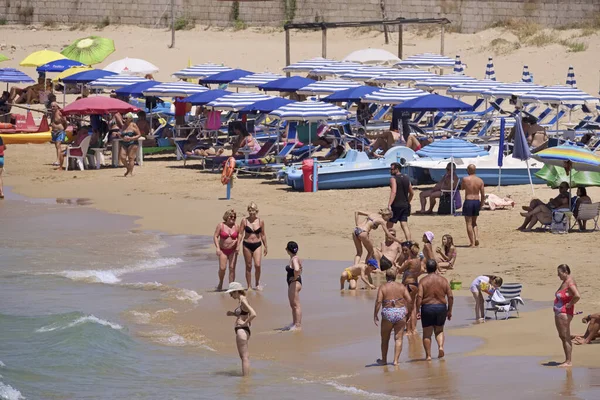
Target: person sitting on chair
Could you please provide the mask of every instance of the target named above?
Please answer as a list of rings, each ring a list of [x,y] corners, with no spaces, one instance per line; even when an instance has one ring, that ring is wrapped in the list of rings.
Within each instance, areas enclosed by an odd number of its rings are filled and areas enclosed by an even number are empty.
[[[432,188],[421,192],[420,197],[421,209],[416,214],[432,214],[436,203],[436,199],[441,197],[443,191],[449,191],[454,187],[455,191],[459,183],[459,179],[456,173],[456,165],[452,163],[448,163],[446,167],[446,173],[440,181]],[[425,210],[427,203],[427,197],[430,201],[429,210]]]
[[[553,209],[570,209],[569,184],[565,182],[562,182],[559,187],[559,195],[547,203],[545,203],[538,199],[533,199],[528,206],[523,206],[524,212],[520,213],[525,219],[522,225],[517,230],[523,230],[530,231],[538,221],[544,224],[548,224],[551,222]]]
[[[579,211],[581,204],[592,204],[591,198],[587,195],[587,191],[585,187],[577,187],[577,199],[573,210],[573,214],[579,226],[579,230],[586,231],[586,221],[577,219]]]

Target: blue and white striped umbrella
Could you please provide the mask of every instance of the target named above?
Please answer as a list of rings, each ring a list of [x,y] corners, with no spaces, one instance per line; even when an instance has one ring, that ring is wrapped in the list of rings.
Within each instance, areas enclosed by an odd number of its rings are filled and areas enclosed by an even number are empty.
[[[485,79],[488,80],[496,81],[495,71],[492,57],[488,57],[488,62],[486,66]]]
[[[482,93],[483,97],[508,98],[514,95],[515,96],[522,96],[529,92],[543,87],[541,86],[530,83],[520,82],[516,82],[514,83],[505,83],[501,84]]]
[[[394,65],[397,67],[430,67],[449,68],[453,68],[455,65],[455,60],[448,57],[437,54],[429,53],[424,53],[411,56]]]
[[[341,78],[363,82],[383,75],[388,73],[397,72],[399,70],[389,67],[385,67],[374,66],[370,67],[363,67],[352,72],[342,75]]]
[[[382,83],[397,82],[401,82],[420,81],[425,80],[437,76],[437,75],[431,72],[419,69],[407,68],[405,69],[395,70],[372,79],[373,82]]]
[[[304,87],[297,91],[298,94],[307,95],[328,95],[334,93],[338,91],[360,86],[358,82],[341,79],[330,79],[328,80],[318,81],[310,84]]]
[[[105,88],[118,89],[130,85],[137,83],[148,81],[148,79],[143,78],[131,75],[120,75],[113,75],[107,76],[103,78],[98,79],[89,83],[88,86],[94,88]]]
[[[229,83],[229,87],[256,87],[274,81],[278,79],[284,78],[284,76],[276,74],[270,73],[255,73],[257,74],[252,74],[233,81]]]
[[[463,75],[446,75],[442,76],[436,76],[422,81],[418,81],[415,85],[415,87],[425,90],[440,89],[448,88],[472,81],[476,81],[476,79],[472,77]]]
[[[232,69],[228,67],[221,65],[210,63],[200,64],[189,67],[176,72],[172,75],[178,78],[199,78],[199,79],[208,77],[217,73],[228,71]]]
[[[464,75],[464,65],[461,60],[459,55],[456,55],[454,69],[454,74],[459,75]]]
[[[249,92],[245,93],[232,93],[216,99],[206,104],[207,107],[212,107],[215,109],[229,111],[236,111],[260,101],[271,99],[274,97],[258,93],[251,93]]]
[[[309,72],[311,75],[322,76],[340,76],[349,73],[354,72],[357,70],[365,67],[364,64],[355,63],[349,62],[341,62],[325,66],[316,68]]]
[[[269,114],[269,116],[283,120],[306,121],[316,121],[336,119],[346,119],[351,115],[350,112],[342,108],[329,103],[317,101],[303,101],[289,104],[278,109]]]
[[[339,61],[319,57],[311,59],[300,61],[296,63],[287,66],[283,68],[283,72],[308,72],[320,67],[322,67],[336,63],[339,63]]]
[[[552,104],[572,105],[590,103],[598,103],[600,100],[581,90],[569,86],[557,85],[555,86],[549,86],[536,89],[525,94],[520,98],[525,102],[538,102]]]
[[[531,75],[529,71],[529,69],[527,65],[524,65],[522,75],[522,82],[529,83],[533,83],[533,80]]]
[[[417,89],[405,86],[399,86],[397,87],[392,87],[384,88],[375,92],[363,96],[361,101],[364,103],[389,104],[399,104],[405,101],[410,100],[428,94],[427,92]]]
[[[577,85],[574,70],[573,66],[570,66],[568,72],[567,76],[566,85],[571,87],[573,88],[577,88]]]
[[[151,88],[143,92],[144,96],[154,96],[177,97],[186,97],[192,95],[196,93],[200,93],[208,90],[206,87],[195,84],[182,81],[174,82],[162,83]]]
[[[472,81],[455,86],[452,87],[447,90],[447,95],[460,96],[467,96],[472,95],[479,96],[491,89],[493,89],[501,85],[503,83],[490,80],[478,80],[476,81]]]

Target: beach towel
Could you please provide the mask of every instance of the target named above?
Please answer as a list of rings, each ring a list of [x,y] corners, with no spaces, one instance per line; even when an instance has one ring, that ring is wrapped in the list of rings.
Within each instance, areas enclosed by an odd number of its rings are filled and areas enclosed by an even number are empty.
[[[486,200],[484,206],[489,207],[490,210],[502,209],[506,209],[510,207],[513,208],[516,203],[510,197],[506,197],[502,198],[494,194],[486,194]]]

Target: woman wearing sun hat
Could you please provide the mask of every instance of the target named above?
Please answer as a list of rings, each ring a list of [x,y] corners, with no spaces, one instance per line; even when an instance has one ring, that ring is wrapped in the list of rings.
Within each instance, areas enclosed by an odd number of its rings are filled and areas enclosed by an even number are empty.
[[[133,172],[136,156],[138,149],[138,140],[141,136],[141,132],[134,121],[134,114],[130,112],[125,115],[123,127],[121,130],[120,136],[122,140],[120,144],[122,149],[121,154],[121,159],[126,168],[125,177],[129,176],[133,176]]]
[[[250,367],[248,347],[248,343],[251,333],[250,329],[251,321],[256,318],[257,315],[254,309],[249,305],[244,288],[241,283],[235,282],[231,282],[227,291],[226,292],[234,299],[239,301],[238,307],[233,311],[227,311],[226,315],[236,317],[234,328],[238,352],[242,362],[242,371],[244,376],[248,376]]]

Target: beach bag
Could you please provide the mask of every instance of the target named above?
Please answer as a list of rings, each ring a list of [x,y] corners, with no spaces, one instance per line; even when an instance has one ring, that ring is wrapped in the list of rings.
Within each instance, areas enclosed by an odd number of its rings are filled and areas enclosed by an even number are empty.
[[[568,229],[568,219],[566,213],[561,211],[553,211],[552,215],[551,230],[552,233],[557,233],[561,234],[563,233],[567,233]]]

